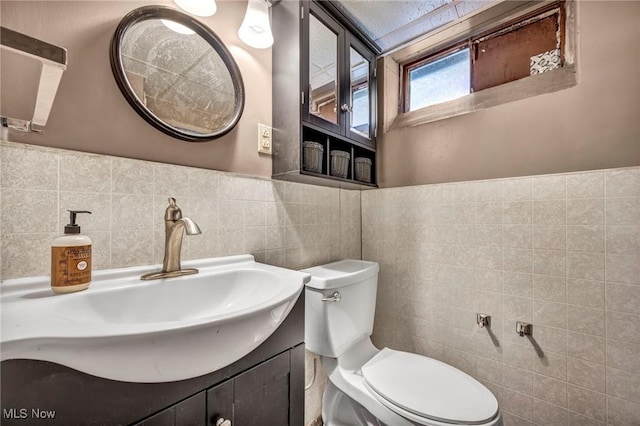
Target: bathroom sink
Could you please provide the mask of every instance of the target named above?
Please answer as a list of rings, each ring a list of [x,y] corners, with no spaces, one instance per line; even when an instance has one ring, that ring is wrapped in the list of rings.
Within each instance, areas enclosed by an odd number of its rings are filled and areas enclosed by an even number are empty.
[[[41,277],[7,280],[0,286],[2,294],[1,359],[33,359],[55,362],[99,377],[130,382],[164,382],[188,379],[212,372],[232,363],[252,351],[270,336],[284,320],[311,276],[307,274],[255,262],[253,256],[242,255],[183,262],[184,266],[200,269],[198,274],[153,281],[141,281],[140,276],[159,268],[152,266],[116,269],[96,272],[89,290],[70,294],[56,295],[49,289],[49,277]]]

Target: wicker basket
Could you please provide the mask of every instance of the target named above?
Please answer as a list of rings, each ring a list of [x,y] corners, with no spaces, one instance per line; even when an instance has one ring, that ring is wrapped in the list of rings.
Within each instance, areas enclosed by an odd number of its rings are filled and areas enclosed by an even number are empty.
[[[354,159],[355,167],[354,165],[355,173],[355,179],[362,182],[371,183],[371,169],[372,161],[368,158],[360,157]]]
[[[350,153],[343,151],[337,150],[333,150],[330,152],[331,156],[331,167],[330,174],[333,176],[343,178],[347,178],[348,174],[350,155]]]
[[[322,173],[322,163],[324,148],[322,144],[316,142],[310,141],[303,141],[303,169],[306,171],[318,173]]]

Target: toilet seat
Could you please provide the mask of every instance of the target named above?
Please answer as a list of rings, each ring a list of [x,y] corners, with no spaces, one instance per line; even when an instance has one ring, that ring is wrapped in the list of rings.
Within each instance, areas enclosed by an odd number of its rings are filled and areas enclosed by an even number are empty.
[[[460,425],[475,425],[488,423],[498,415],[498,404],[494,395],[480,383],[462,371],[436,360],[415,354],[384,348],[366,363],[361,370],[365,386],[381,403],[394,412],[419,424],[430,424],[427,420]]]

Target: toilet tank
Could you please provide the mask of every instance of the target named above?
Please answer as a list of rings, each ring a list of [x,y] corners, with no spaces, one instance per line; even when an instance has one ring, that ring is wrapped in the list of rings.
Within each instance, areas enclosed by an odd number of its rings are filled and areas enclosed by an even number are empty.
[[[356,342],[372,334],[376,300],[377,282],[379,267],[376,262],[356,260],[343,260],[302,270],[312,276],[305,288],[305,341],[306,349],[320,355],[336,358]],[[337,291],[340,301],[322,301],[323,298],[331,299]]]

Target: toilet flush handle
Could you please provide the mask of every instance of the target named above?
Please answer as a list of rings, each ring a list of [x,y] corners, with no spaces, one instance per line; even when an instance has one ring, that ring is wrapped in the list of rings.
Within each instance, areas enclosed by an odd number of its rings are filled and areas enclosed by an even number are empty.
[[[340,292],[337,291],[333,293],[331,297],[326,297],[321,299],[321,301],[326,302],[338,302],[341,300],[341,296]]]

